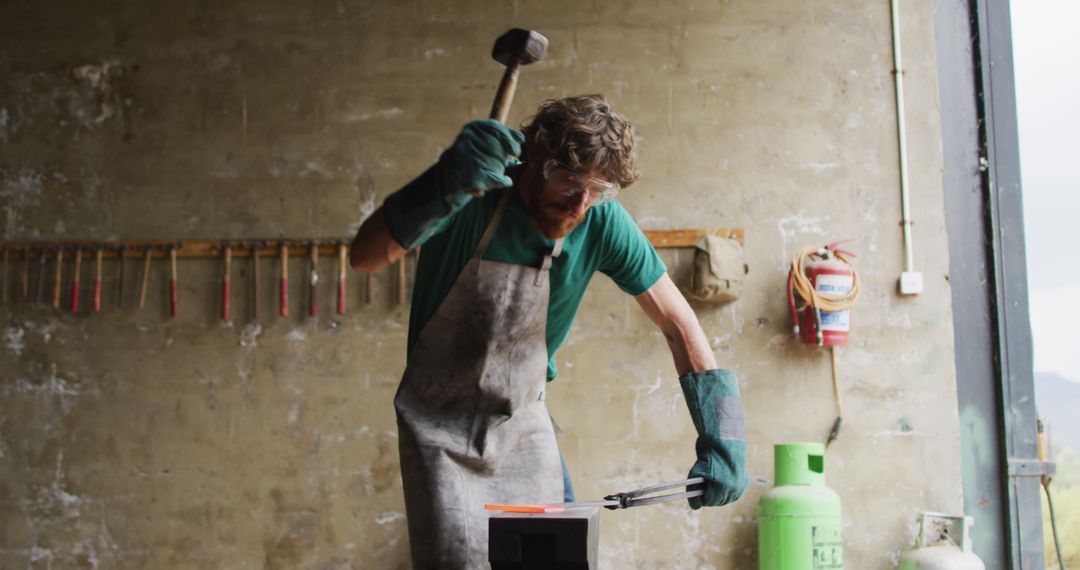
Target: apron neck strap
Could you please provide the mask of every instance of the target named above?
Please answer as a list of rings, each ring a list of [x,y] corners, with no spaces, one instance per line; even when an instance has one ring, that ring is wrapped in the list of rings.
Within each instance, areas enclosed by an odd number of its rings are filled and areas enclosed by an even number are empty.
[[[558,238],[554,244],[551,253],[545,255],[541,266],[538,271],[534,280],[534,285],[539,286],[543,284],[544,280],[550,269],[554,258],[559,256],[563,247],[563,238]]]
[[[504,190],[503,196],[499,200],[497,207],[485,231],[477,245],[473,255],[473,259],[480,259],[483,255],[500,223],[506,208],[509,201],[510,193],[516,190],[512,187]]]
[[[507,188],[500,199],[493,215],[474,251],[473,259],[481,259],[492,239],[500,223],[514,188]],[[564,238],[559,238],[554,243],[551,252],[545,256],[540,269],[540,275],[537,276],[537,285],[541,280],[541,275],[548,272],[552,264],[553,258],[557,257],[562,253],[564,242]]]
[[[552,252],[550,253],[550,257],[554,258],[559,256],[561,253],[563,248],[564,238],[558,238],[553,245]]]

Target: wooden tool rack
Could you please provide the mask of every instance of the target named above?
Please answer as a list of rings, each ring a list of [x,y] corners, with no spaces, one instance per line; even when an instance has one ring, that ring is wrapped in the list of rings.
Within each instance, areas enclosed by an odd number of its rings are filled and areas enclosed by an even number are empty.
[[[351,240],[340,238],[277,239],[199,240],[120,240],[98,241],[78,240],[64,241],[0,242],[3,258],[1,290],[3,303],[15,298],[28,299],[35,296],[29,289],[31,271],[36,273],[36,298],[41,301],[45,275],[45,264],[51,262],[53,284],[50,289],[53,307],[59,308],[63,284],[63,261],[72,258],[75,272],[69,297],[72,312],[77,312],[80,294],[79,277],[83,255],[90,258],[95,267],[93,312],[100,312],[101,259],[143,260],[140,307],[144,306],[147,276],[151,258],[168,258],[171,263],[171,315],[177,316],[176,258],[221,258],[225,260],[225,272],[223,278],[222,319],[230,320],[230,276],[232,259],[238,257],[267,257],[281,261],[280,315],[288,315],[287,285],[287,263],[289,255],[307,256],[311,265],[308,277],[310,290],[309,315],[317,316],[318,255],[336,256],[339,262],[337,313],[344,314],[344,294],[347,269],[347,249]],[[743,228],[715,228],[707,229],[645,230],[645,235],[656,248],[693,247],[702,236],[711,234],[730,238],[744,244],[745,236]],[[407,256],[395,263],[397,304],[406,303],[406,285],[405,264]],[[253,273],[256,311],[252,318],[257,319],[259,269],[256,263]],[[370,303],[371,274],[366,274],[365,303]],[[419,247],[408,254],[419,255]],[[13,276],[17,276],[16,286],[12,287]],[[121,280],[120,306],[123,301]]]

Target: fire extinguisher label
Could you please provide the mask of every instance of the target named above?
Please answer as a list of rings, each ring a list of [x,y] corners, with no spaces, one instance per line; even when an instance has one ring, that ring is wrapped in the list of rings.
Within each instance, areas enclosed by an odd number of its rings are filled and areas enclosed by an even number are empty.
[[[853,276],[847,275],[820,273],[816,275],[815,288],[818,292],[833,295],[844,295],[851,291],[853,284]]]
[[[833,295],[843,295],[849,293],[853,285],[853,277],[849,275],[828,274],[822,273],[816,275],[815,288],[818,292]],[[850,314],[848,310],[821,313],[821,331],[848,332],[850,328]]]

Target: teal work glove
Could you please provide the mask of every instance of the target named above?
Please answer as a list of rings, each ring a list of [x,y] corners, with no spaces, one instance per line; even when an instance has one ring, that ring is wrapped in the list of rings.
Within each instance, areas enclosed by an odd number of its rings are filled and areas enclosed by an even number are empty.
[[[513,182],[506,174],[506,168],[517,163],[525,136],[493,119],[468,122],[449,148],[443,152],[437,163],[404,187],[387,197],[383,207],[383,216],[392,238],[407,250],[421,244],[444,227],[446,221],[473,198],[468,192],[477,191],[481,192],[512,186]]]
[[[704,496],[687,499],[690,507],[696,510],[703,506],[718,506],[730,503],[740,498],[748,483],[748,478],[745,467],[746,449],[744,418],[736,376],[732,371],[719,369],[687,373],[679,378],[693,423],[699,435],[694,446],[698,459],[690,470],[689,477],[704,477]]]

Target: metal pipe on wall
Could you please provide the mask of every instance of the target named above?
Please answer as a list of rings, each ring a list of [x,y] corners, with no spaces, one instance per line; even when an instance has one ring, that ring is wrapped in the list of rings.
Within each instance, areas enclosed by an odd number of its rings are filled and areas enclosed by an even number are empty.
[[[891,23],[893,50],[895,100],[896,105],[901,197],[904,265],[899,281],[900,294],[911,295],[922,293],[922,275],[914,270],[914,254],[912,240],[912,222],[910,210],[910,191],[909,186],[905,108],[903,92],[903,75],[900,24],[899,0],[890,0],[891,10]]]

